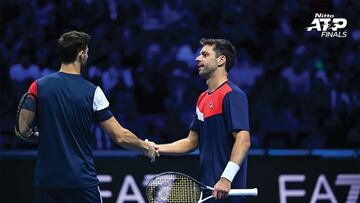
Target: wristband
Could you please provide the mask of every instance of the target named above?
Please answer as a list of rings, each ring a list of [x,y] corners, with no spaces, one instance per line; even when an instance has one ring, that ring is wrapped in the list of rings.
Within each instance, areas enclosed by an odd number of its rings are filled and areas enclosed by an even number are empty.
[[[235,163],[231,161],[230,160],[227,164],[227,165],[224,170],[221,176],[222,177],[230,181],[231,182],[232,182],[235,176],[240,168],[240,166]]]

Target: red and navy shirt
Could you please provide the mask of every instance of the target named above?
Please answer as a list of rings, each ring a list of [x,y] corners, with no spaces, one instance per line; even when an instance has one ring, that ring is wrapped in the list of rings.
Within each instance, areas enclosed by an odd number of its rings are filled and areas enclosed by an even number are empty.
[[[34,182],[34,187],[81,187],[94,186],[99,184],[95,168],[93,155],[92,151],[96,141],[95,137],[90,131],[91,126],[94,122],[102,122],[112,117],[112,113],[109,109],[109,104],[102,90],[79,75],[60,72],[46,76],[33,82],[28,91],[37,96],[37,126],[40,134],[39,139],[39,145]]]
[[[199,96],[196,107],[196,117],[191,124],[190,129],[198,133],[199,137],[200,161],[201,173],[200,178],[203,183],[207,185],[212,186],[216,184],[230,159],[231,153],[235,140],[232,133],[244,130],[249,131],[248,99],[246,95],[240,88],[230,81],[227,81],[219,87],[214,92],[205,91]],[[247,157],[246,157],[232,183],[232,188],[246,188]]]

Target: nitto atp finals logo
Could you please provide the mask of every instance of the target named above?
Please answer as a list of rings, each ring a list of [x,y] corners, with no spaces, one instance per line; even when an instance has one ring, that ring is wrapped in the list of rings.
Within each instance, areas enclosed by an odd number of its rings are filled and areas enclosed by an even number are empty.
[[[307,31],[311,31],[314,29],[319,32],[321,32],[321,37],[326,37],[324,38],[330,37],[334,37],[343,38],[347,37],[347,31],[343,29],[345,29],[347,24],[347,20],[344,18],[335,18],[334,15],[328,14],[319,13],[315,13],[315,15],[314,19],[311,24],[313,26],[307,27],[306,26]]]

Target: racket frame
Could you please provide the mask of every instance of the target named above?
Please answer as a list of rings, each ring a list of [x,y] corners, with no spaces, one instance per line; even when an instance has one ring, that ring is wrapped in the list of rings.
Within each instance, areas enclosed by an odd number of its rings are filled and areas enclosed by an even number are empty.
[[[203,192],[206,191],[212,191],[215,189],[213,188],[208,186],[198,181],[190,176],[179,172],[175,172],[169,171],[170,172],[165,172],[158,174],[152,178],[150,180],[147,185],[146,190],[146,194],[148,199],[149,199],[147,191],[149,189],[147,189],[152,181],[159,177],[166,175],[174,175],[183,176],[195,182],[199,187],[201,191],[200,196],[200,197],[197,203],[201,203],[211,198],[213,198],[213,195],[211,195],[203,199]],[[228,195],[231,196],[239,196],[243,195],[250,196],[257,196],[258,194],[258,190],[257,188],[254,188],[250,189],[232,189],[230,190]]]
[[[35,124],[35,126],[32,130],[32,131],[29,136],[25,136],[21,134],[19,124],[19,119],[22,108],[25,103],[25,101],[29,95],[34,97],[36,103],[37,101],[37,97],[34,93],[28,92],[24,94],[23,94],[18,105],[16,115],[15,132],[16,136],[17,136],[22,139],[26,141],[33,141],[35,140],[31,139],[36,131],[37,133],[37,128]],[[36,112],[35,113],[36,115]]]

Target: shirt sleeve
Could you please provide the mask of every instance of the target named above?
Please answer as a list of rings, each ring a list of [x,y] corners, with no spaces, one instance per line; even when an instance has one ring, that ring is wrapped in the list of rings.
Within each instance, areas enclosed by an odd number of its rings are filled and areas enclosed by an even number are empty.
[[[93,106],[95,121],[99,123],[109,119],[114,116],[113,115],[112,112],[111,112],[109,107],[109,103],[105,95],[101,89],[100,87],[97,87],[94,94]]]
[[[35,95],[36,97],[38,95],[37,88],[38,82],[36,79],[30,86],[28,90],[28,93],[31,93]]]
[[[35,80],[30,86],[28,90],[28,93],[32,93],[33,95],[30,96],[29,94],[25,100],[23,106],[24,109],[27,109],[31,111],[36,112],[36,98],[38,94],[37,89],[37,80]],[[35,96],[35,97],[33,96],[34,94]]]
[[[195,116],[193,120],[190,125],[190,128],[189,129],[196,132],[199,132],[199,121],[196,116]]]
[[[203,116],[203,114],[198,110],[200,109],[196,108],[196,113],[192,122],[190,125],[190,128],[189,129],[196,132],[199,132],[199,123],[200,121],[204,121]]]
[[[248,101],[247,96],[242,92],[238,92],[232,91],[225,96],[223,102],[223,109],[226,125],[226,129],[228,133],[232,133],[236,131],[244,130],[249,131],[249,122]]]

